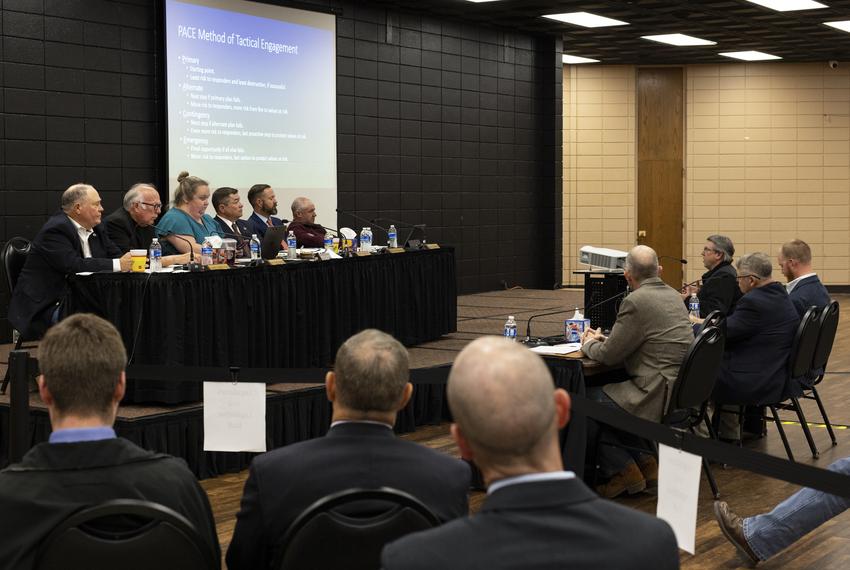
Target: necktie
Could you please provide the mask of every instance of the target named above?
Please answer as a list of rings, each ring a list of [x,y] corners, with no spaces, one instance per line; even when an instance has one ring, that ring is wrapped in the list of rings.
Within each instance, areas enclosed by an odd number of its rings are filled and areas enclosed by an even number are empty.
[[[239,230],[238,225],[234,222],[232,225],[232,233],[236,235],[242,235],[240,231]]]
[[[267,218],[267,223],[268,227],[273,227],[272,219],[270,218],[271,217]]]

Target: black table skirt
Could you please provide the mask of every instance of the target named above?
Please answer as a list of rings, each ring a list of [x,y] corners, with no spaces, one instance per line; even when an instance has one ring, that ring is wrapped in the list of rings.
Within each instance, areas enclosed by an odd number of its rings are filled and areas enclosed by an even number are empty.
[[[338,347],[350,336],[366,328],[376,328],[391,334],[408,346],[432,340],[456,330],[456,272],[453,248],[430,250],[319,262],[198,273],[168,274],[122,274],[108,273],[69,277],[69,291],[64,313],[93,312],[115,323],[135,364],[296,368],[320,367],[330,364]],[[125,402],[149,402],[172,403],[200,400],[199,384],[140,381],[130,384]]]

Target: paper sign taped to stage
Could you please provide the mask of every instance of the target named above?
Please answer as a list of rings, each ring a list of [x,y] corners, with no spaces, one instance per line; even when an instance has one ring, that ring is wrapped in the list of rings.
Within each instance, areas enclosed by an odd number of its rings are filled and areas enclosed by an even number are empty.
[[[248,452],[266,452],[266,384],[257,382],[203,382],[204,416],[204,451]]]
[[[699,486],[701,469],[701,457],[661,444],[659,448],[659,470],[657,516],[670,524],[676,536],[678,547],[694,555]]]

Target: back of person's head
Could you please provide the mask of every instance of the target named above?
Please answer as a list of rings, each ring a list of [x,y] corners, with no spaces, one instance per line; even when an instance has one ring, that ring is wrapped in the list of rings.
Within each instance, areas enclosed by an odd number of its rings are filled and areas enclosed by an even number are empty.
[[[147,190],[157,191],[155,187],[152,183],[141,182],[135,184],[128,190],[123,199],[123,207],[126,211],[130,211],[132,209],[133,205],[142,201],[142,191]]]
[[[74,205],[84,200],[88,195],[89,190],[94,190],[93,186],[83,183],[77,183],[67,188],[63,193],[61,197],[61,209],[66,213],[70,212]]]
[[[49,329],[38,347],[38,359],[44,383],[52,396],[55,411],[61,415],[74,415],[84,417],[104,417],[109,415],[114,394],[126,362],[126,352],[121,338],[115,327],[104,319],[91,314],[74,314]]]
[[[553,394],[555,387],[548,369],[540,357],[524,347],[499,337],[482,337],[467,345],[453,363],[447,386],[448,401],[455,422],[475,453],[476,459],[482,466],[495,464],[510,465],[521,464],[536,457],[556,436],[555,418],[556,410]]]
[[[723,262],[731,262],[735,253],[735,249],[732,241],[728,236],[714,234],[716,235],[707,236],[706,241],[711,242],[717,251],[723,254]]]
[[[350,409],[365,412],[392,412],[396,411],[403,397],[405,388],[409,379],[409,365],[408,354],[404,346],[390,335],[374,329],[367,329],[349,338],[338,350],[334,367],[336,379],[336,396],[339,403]]]
[[[812,257],[810,246],[805,242],[799,239],[795,239],[782,245],[781,251],[782,255],[785,259],[792,259],[803,265],[808,265],[811,263]]]
[[[641,283],[647,279],[658,276],[658,259],[656,253],[652,248],[643,245],[639,245],[632,248],[627,255],[624,266],[625,271],[629,272],[631,276],[637,283]]]
[[[772,275],[773,266],[771,258],[766,254],[762,252],[757,252],[745,255],[739,259],[736,265],[739,276],[748,275],[753,275],[760,279],[769,279]]]
[[[208,186],[208,182],[196,176],[190,176],[187,171],[181,171],[177,178],[178,184],[174,194],[174,204],[177,205],[190,202],[194,197],[200,187],[204,186]]]
[[[220,187],[213,192],[211,200],[214,209],[218,214],[219,210],[219,205],[223,203],[230,196],[234,194],[238,194],[238,190],[234,188],[230,187]]]
[[[254,184],[249,190],[247,197],[248,201],[252,208],[256,208],[256,201],[262,194],[266,189],[272,187],[267,184]]]

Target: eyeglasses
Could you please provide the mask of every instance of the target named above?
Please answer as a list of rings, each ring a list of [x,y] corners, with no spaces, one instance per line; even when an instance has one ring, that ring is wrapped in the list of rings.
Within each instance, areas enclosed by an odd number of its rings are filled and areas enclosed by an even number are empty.
[[[153,203],[139,202],[139,204],[150,207],[159,212],[162,208],[162,204],[160,203]]]
[[[760,280],[761,278],[753,274],[747,274],[743,275],[740,275],[736,277],[736,279],[751,278],[753,278],[757,280]]]
[[[722,253],[717,250],[712,248],[706,247],[704,247],[702,251],[703,254],[710,253]]]

